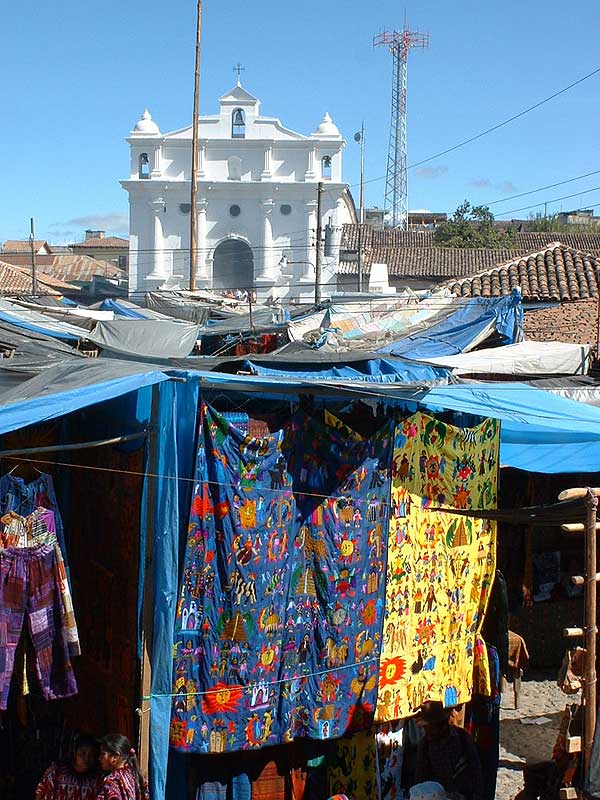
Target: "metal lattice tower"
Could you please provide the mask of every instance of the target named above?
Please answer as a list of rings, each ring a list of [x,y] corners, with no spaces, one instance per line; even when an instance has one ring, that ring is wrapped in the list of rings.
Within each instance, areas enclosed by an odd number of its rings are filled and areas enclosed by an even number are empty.
[[[373,37],[373,46],[385,46],[389,48],[393,58],[392,101],[389,145],[387,167],[384,209],[390,212],[390,225],[404,230],[408,230],[408,187],[407,164],[406,114],[407,104],[407,62],[410,49],[417,47],[426,49],[429,45],[429,35],[410,31],[405,23],[403,31],[385,31]]]

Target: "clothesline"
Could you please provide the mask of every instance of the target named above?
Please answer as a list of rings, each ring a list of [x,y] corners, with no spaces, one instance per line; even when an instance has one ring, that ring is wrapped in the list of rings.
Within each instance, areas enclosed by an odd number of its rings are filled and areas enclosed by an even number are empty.
[[[268,681],[264,680],[252,683],[227,685],[227,689],[231,690],[240,689],[246,691],[253,688],[259,688],[280,685],[323,675],[349,670],[370,663],[379,662],[380,654],[374,657],[354,662],[352,664],[333,667],[322,670],[299,675],[294,675],[286,678]],[[188,692],[160,693],[153,693],[142,697],[142,700],[147,701],[158,698],[167,698],[215,695],[223,691],[223,686],[202,691]],[[182,635],[187,631],[181,631]]]
[[[79,443],[61,444],[38,447],[14,449],[15,450],[0,450],[0,458],[6,458],[21,455],[30,455],[40,453],[44,453],[69,451],[106,446],[123,443],[139,439],[145,438],[149,435],[147,430],[143,430],[138,432],[110,438]]]
[[[191,477],[177,476],[158,473],[95,466],[65,462],[35,459],[14,458],[18,462],[46,465],[51,466],[130,475],[145,478],[179,481],[190,483],[198,483],[197,479]],[[481,516],[487,513],[485,509],[456,509],[452,507],[438,507],[432,510],[449,513],[461,513],[468,516],[472,513]],[[330,500],[335,498],[331,493],[327,494],[317,493],[303,490],[296,493],[296,497],[310,497],[323,500],[324,499]],[[220,487],[240,488],[235,484],[210,480],[203,478],[202,483]],[[265,493],[287,495],[294,487],[287,487],[287,489],[264,489]],[[368,505],[368,499],[354,498],[354,505],[361,504]],[[336,496],[342,498],[342,494]]]

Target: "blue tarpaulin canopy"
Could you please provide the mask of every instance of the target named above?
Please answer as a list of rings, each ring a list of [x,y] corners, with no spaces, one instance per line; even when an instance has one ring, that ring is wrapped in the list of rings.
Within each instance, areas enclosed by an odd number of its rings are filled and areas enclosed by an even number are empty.
[[[501,336],[504,344],[510,344],[522,340],[523,330],[523,311],[520,292],[515,289],[510,296],[495,298],[475,297],[468,301],[464,306],[441,321],[430,326],[425,330],[403,338],[380,349],[380,353],[387,353],[413,359],[431,358],[461,353],[469,350],[495,331]]]

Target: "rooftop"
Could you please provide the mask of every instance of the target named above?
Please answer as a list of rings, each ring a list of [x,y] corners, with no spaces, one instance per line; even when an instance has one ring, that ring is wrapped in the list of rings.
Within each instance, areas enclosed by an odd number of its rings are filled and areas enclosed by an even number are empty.
[[[520,287],[523,299],[538,302],[567,302],[585,300],[599,297],[600,269],[600,255],[593,255],[567,246],[562,242],[554,242],[547,248],[498,264],[493,268],[463,279],[450,280],[447,285],[454,294],[465,297],[479,296],[492,297],[510,294],[513,288]]]
[[[514,245],[509,249],[479,249],[439,247],[435,245],[434,231],[428,230],[407,232],[388,228],[379,231],[368,225],[351,224],[343,226],[339,273],[343,275],[357,274],[357,258],[359,229],[361,234],[364,272],[369,274],[371,263],[387,263],[390,277],[430,279],[432,283],[453,277],[465,278],[493,268],[502,263],[522,258],[547,247],[559,237],[557,233],[514,233]],[[561,243],[567,247],[600,256],[600,234],[590,233],[560,233]]]
[[[110,249],[125,249],[129,247],[129,240],[125,238],[114,236],[108,236],[110,237],[88,238],[84,241],[72,243],[69,248],[76,249],[84,248],[89,249],[99,249],[103,248]]]
[[[32,285],[31,270],[25,267],[15,265],[0,261],[0,295],[21,295],[25,294],[30,295],[32,292]],[[72,285],[48,275],[43,275],[37,274],[38,293],[43,294],[61,294],[67,291],[71,293],[76,290]]]

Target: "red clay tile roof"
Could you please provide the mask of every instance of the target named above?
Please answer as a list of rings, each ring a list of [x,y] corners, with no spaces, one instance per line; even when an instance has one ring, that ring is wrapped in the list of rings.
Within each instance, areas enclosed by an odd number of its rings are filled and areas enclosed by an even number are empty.
[[[493,268],[498,264],[525,256],[535,250],[541,250],[557,240],[557,233],[514,233],[514,246],[510,249],[463,249],[438,247],[434,245],[434,232],[430,230],[405,232],[393,229],[376,230],[369,225],[344,225],[342,236],[339,273],[343,275],[357,275],[356,252],[358,248],[358,233],[360,227],[364,256],[363,261],[364,273],[369,274],[371,263],[387,263],[390,277],[430,279],[434,282],[451,277],[463,278]],[[567,234],[560,234],[561,243],[569,247],[600,256],[600,234]],[[355,257],[348,257],[353,252]]]
[[[597,299],[565,303],[552,307],[542,307],[531,310],[527,310],[524,316],[524,332],[527,338],[536,341],[557,341],[591,345],[595,346],[597,342],[598,304]]]
[[[89,282],[96,275],[108,278],[116,278],[120,279],[125,277],[126,271],[107,261],[93,258],[87,255],[70,254],[44,255],[37,255],[36,260],[38,272],[45,275],[52,276],[56,279],[63,281]],[[7,263],[20,266],[30,267],[30,260],[28,256],[18,255],[1,255]]]
[[[129,247],[129,240],[124,238],[112,236],[110,237],[88,239],[84,241],[74,243],[69,246],[73,249],[79,249],[83,248],[90,249],[99,249],[103,248],[110,249],[124,249]]]
[[[465,297],[477,296],[492,297],[510,294],[514,287],[520,287],[524,299],[534,301],[556,301],[565,302],[582,300],[599,297],[600,267],[600,256],[587,253],[568,247],[561,243],[557,245],[498,265],[494,268],[462,280],[458,279],[447,283],[448,288],[455,294]]]
[[[24,267],[17,266],[0,261],[0,295],[14,295],[31,294],[32,290],[32,286],[31,271]],[[66,290],[70,293],[77,291],[76,287],[50,276],[38,274],[37,278],[38,290],[39,294],[63,294]]]
[[[54,255],[51,265],[42,264],[40,270],[46,275],[51,275],[55,278],[68,282],[74,281],[81,282],[87,282],[92,281],[94,276],[117,279],[122,279],[127,275],[124,270],[108,262],[85,255],[67,254]]]
[[[30,253],[31,247],[29,240],[6,240],[3,244],[2,253]],[[42,246],[46,245],[46,246],[51,253],[51,246],[44,240],[36,240],[34,241],[36,253]]]

